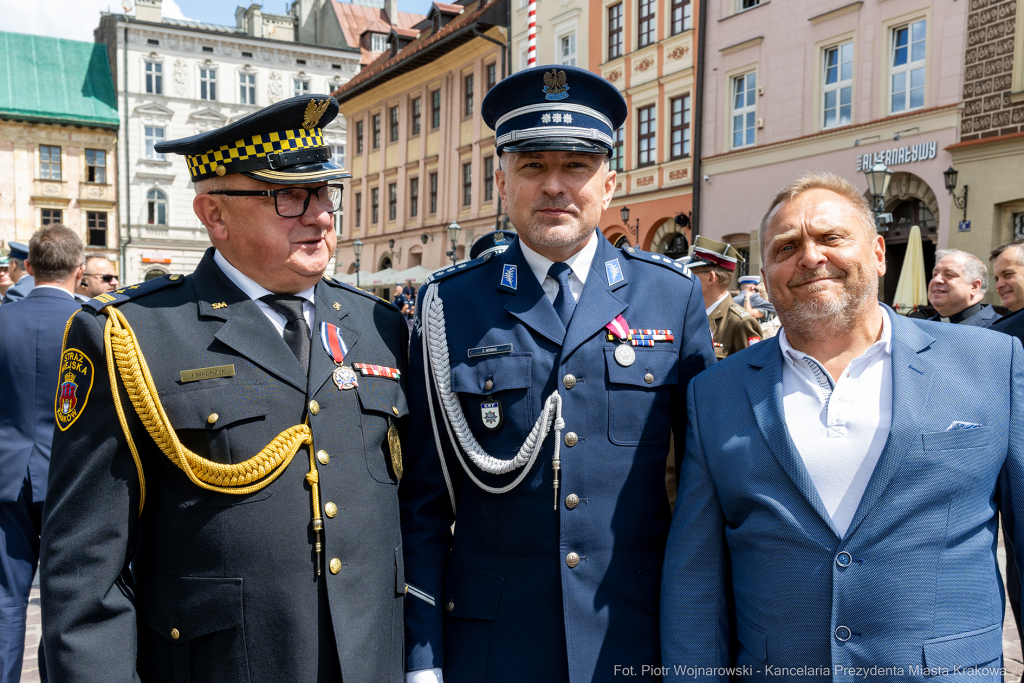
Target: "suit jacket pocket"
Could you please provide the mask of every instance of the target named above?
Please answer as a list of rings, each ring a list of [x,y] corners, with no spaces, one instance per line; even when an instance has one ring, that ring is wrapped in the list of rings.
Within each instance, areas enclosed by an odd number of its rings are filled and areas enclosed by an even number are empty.
[[[496,619],[504,581],[503,577],[471,567],[458,561],[453,558],[449,558],[444,580],[443,603],[446,614],[451,617],[486,620],[492,621]]]
[[[978,447],[987,445],[992,437],[992,428],[983,426],[978,428],[951,430],[939,432],[921,433],[923,448],[926,451],[953,450],[960,450]]]
[[[737,612],[736,625],[737,633],[737,637],[742,647],[752,656],[757,660],[763,662],[767,662],[767,636],[762,630],[756,627],[748,621],[742,615]]]
[[[398,479],[394,471],[387,434],[392,423],[409,415],[407,399],[401,383],[394,379],[371,376],[359,377],[359,386],[355,389],[364,413],[360,417],[363,436],[364,452],[369,473],[378,482],[397,485]]]
[[[148,681],[169,681],[175,683],[247,683],[249,679],[243,620],[242,578],[175,577],[152,575],[140,582],[137,588],[137,608],[140,620],[138,666],[142,679]]]
[[[175,432],[184,445],[198,454],[214,461],[226,464],[242,462],[257,454],[272,439],[265,419],[268,411],[265,385],[261,382],[225,380],[206,380],[178,388],[160,395],[160,400]]]
[[[535,421],[531,386],[532,354],[528,353],[488,356],[454,362],[451,373],[452,391],[459,395],[462,408],[471,431],[482,447],[490,453],[516,453],[521,448]],[[485,425],[484,418],[485,411],[501,418],[499,423],[489,422],[490,426]],[[484,403],[500,402],[499,409],[484,408]]]
[[[923,644],[923,655],[926,668],[939,672],[943,670],[951,671],[958,667],[967,668],[983,665],[1002,657],[1002,624],[1000,623],[985,628],[927,640]]]
[[[623,446],[650,445],[665,443],[669,440],[671,421],[671,393],[678,380],[678,355],[676,351],[637,347],[635,361],[625,368],[614,360],[614,348],[605,348],[609,387],[608,413],[609,437],[612,443]],[[614,401],[611,397],[611,390],[615,391]]]

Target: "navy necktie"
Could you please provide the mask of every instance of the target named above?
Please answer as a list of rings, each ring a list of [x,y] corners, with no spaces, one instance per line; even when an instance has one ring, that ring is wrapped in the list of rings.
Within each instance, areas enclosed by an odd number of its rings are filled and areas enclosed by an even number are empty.
[[[556,262],[551,265],[548,272],[548,276],[558,281],[559,289],[553,303],[555,310],[566,329],[568,328],[576,303],[569,286],[569,278],[572,272],[572,268],[563,262]]]
[[[306,373],[308,373],[310,350],[310,331],[303,312],[303,299],[294,295],[278,294],[262,296],[260,301],[263,301],[286,319],[283,335],[284,340],[294,354]]]

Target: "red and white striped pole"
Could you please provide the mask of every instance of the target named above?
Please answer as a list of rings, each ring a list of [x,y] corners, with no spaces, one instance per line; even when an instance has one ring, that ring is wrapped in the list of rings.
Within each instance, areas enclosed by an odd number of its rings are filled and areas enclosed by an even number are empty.
[[[536,0],[530,0],[528,6],[528,34],[527,57],[527,68],[536,67]]]

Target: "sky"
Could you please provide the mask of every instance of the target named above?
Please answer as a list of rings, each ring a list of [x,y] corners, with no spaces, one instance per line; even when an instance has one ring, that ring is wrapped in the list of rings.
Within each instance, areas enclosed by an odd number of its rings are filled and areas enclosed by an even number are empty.
[[[93,42],[93,29],[98,26],[100,13],[104,11],[124,12],[121,3],[129,0],[49,0],[45,2],[18,0],[0,0],[0,16],[4,17],[2,30]],[[234,25],[235,8],[240,5],[248,6],[253,0],[163,0],[162,6],[164,17],[184,18],[225,25]],[[398,0],[399,10],[425,14],[432,0]],[[263,11],[273,13],[284,13],[287,3],[283,0],[263,0]]]

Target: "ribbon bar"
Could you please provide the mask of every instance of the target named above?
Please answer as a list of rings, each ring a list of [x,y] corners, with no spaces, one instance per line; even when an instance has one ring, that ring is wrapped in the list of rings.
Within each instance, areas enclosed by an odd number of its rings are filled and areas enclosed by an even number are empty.
[[[394,379],[400,379],[400,372],[397,368],[393,368],[377,365],[361,363],[355,363],[351,366],[360,372],[364,376],[376,376]]]

